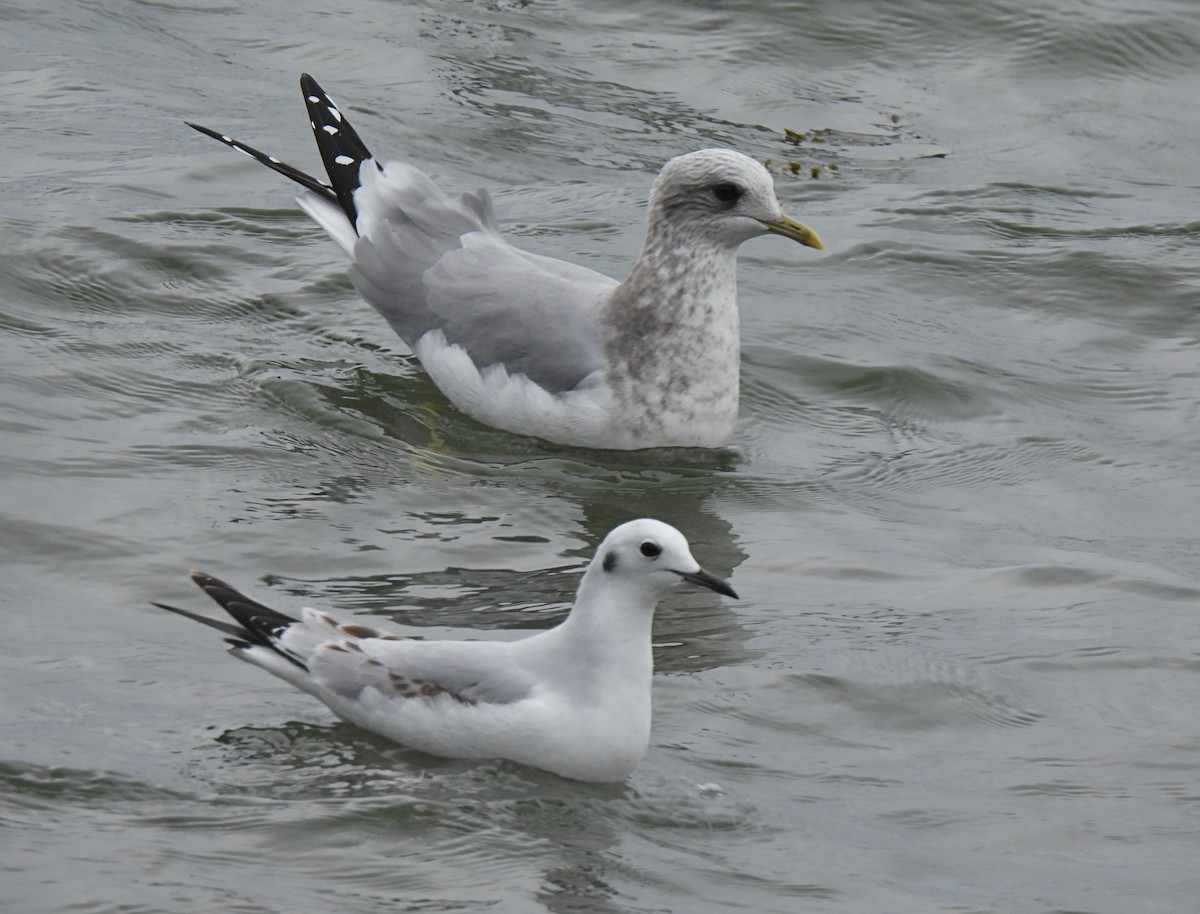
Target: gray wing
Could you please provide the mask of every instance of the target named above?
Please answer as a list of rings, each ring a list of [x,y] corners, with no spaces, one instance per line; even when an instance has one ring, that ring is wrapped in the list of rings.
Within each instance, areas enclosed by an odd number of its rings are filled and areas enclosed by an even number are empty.
[[[462,704],[508,704],[527,697],[533,686],[533,678],[514,662],[508,642],[464,641],[437,641],[379,638],[328,641],[312,652],[307,661],[310,674],[318,685],[347,698],[356,698],[364,687],[373,687],[386,696],[398,699],[432,699],[447,696]]]
[[[600,273],[559,260],[522,251],[500,237],[490,199],[485,191],[447,199],[423,172],[402,163],[391,163],[381,171],[365,162],[360,174],[362,183],[354,195],[358,219],[350,278],[361,295],[374,306],[410,347],[427,332],[440,329],[448,342],[464,348],[479,369],[502,364],[509,374],[524,374],[531,380],[555,393],[572,389],[588,374],[605,365],[598,313],[617,283]]]
[[[381,169],[340,109],[311,76],[303,74],[301,86],[316,141],[329,178],[328,185],[244,143],[199,125],[190,125],[307,188],[297,202],[352,256],[351,281],[409,346],[435,329],[467,352],[479,370],[500,364],[511,374],[522,374],[553,393],[570,390],[589,374],[605,365],[597,313],[618,283],[601,274],[565,262],[520,251],[501,238],[490,199],[484,191],[452,199],[444,196],[429,177],[410,165],[394,162]]]

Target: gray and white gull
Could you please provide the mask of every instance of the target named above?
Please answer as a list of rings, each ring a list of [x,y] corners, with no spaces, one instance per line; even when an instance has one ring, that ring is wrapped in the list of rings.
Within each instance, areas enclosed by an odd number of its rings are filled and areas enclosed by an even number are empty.
[[[408,163],[376,161],[331,98],[306,74],[300,82],[329,185],[222,133],[189,124],[304,186],[297,203],[347,252],[351,282],[412,350],[436,384],[462,412],[488,425],[568,446],[628,450],[655,447],[722,447],[733,436],[739,401],[740,338],[736,291],[736,251],[743,241],[770,232],[821,250],[821,239],[812,229],[782,213],[769,172],[759,162],[730,149],[705,149],[668,160],[651,189],[644,246],[627,279],[620,283],[588,268],[518,249],[501,236],[489,194],[483,190],[447,198],[426,174]]]
[[[657,520],[639,519],[617,526],[603,541],[581,580],[573,607],[564,621],[552,628],[512,641],[425,640],[394,635],[357,622],[343,623],[322,610],[304,609],[298,619],[266,607],[207,574],[192,571],[191,578],[235,620],[234,624],[161,603],[154,605],[205,624],[225,634],[234,656],[260,667],[324,702],[339,717],[407,746],[435,755],[460,758],[505,758],[579,781],[623,781],[645,754],[650,734],[652,660],[651,625],[657,601],[686,581],[737,598],[729,583],[701,569],[681,532]]]

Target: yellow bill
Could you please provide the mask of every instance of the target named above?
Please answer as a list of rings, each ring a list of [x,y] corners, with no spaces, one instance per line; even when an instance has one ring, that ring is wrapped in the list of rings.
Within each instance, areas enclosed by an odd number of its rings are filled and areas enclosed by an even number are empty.
[[[768,233],[776,234],[798,242],[803,245],[819,250],[823,250],[823,244],[818,234],[808,226],[784,214],[779,221],[762,221]]]

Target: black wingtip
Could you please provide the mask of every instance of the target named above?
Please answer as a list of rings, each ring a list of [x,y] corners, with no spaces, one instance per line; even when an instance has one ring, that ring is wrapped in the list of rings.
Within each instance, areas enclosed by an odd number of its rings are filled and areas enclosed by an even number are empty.
[[[190,121],[185,120],[184,124],[197,131],[227,144],[231,139],[211,129]]]
[[[217,630],[227,635],[244,639],[246,632],[242,627],[233,625],[221,620],[215,619],[177,607],[162,603],[151,601],[151,605],[195,621]]]
[[[267,647],[301,668],[307,669],[302,661],[279,645],[278,638],[291,626],[299,620],[257,602],[223,581],[202,571],[191,570],[189,576],[207,595],[221,606],[239,625],[233,626],[211,620],[197,614],[160,604],[164,608],[209,625],[232,637],[226,639],[236,647],[262,646]]]
[[[340,205],[340,201],[332,188],[313,177],[257,149],[227,135],[198,124],[184,120],[185,124],[195,130],[222,143],[238,152],[248,156],[265,166],[297,183],[322,197]]]
[[[250,637],[258,643],[273,647],[273,639],[298,620],[252,599],[225,582],[204,572],[194,570],[189,573],[190,578],[212,599],[234,618],[245,630],[238,635]]]
[[[360,185],[360,171],[362,164],[373,156],[335,102],[309,74],[301,74],[300,84],[320,154],[338,203],[352,225],[357,229],[357,209],[354,202],[354,193]]]
[[[217,578],[199,570],[192,570],[188,573],[190,579],[223,608],[227,608],[227,603],[239,600],[251,602],[232,586]]]

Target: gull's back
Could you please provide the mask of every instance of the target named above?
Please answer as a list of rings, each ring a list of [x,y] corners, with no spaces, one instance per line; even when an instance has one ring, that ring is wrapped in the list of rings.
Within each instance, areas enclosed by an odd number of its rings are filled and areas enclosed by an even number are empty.
[[[460,347],[480,371],[501,364],[509,375],[520,374],[551,393],[567,392],[604,365],[598,311],[618,283],[590,269],[520,250],[501,238],[490,199],[484,190],[453,199],[443,195],[426,175],[411,165],[392,162],[381,171],[368,162],[362,166],[360,186],[354,195],[358,216],[350,277],[358,292],[379,311],[397,333],[413,350],[427,333],[440,332],[446,344]],[[311,196],[305,196],[304,207],[328,230],[328,208],[315,208]]]

